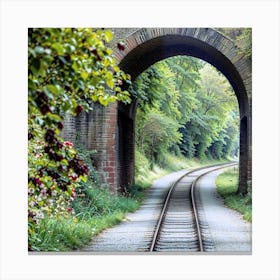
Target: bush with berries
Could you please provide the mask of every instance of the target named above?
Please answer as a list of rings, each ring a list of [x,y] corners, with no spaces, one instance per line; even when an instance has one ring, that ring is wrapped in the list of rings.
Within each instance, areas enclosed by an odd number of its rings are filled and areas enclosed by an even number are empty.
[[[69,114],[76,116],[82,112],[91,110],[93,102],[97,102],[105,106],[112,102],[121,101],[126,103],[130,102],[129,92],[123,90],[121,86],[130,82],[130,77],[119,69],[112,50],[105,45],[113,39],[113,33],[109,30],[93,30],[89,28],[29,28],[28,33],[28,209],[29,235],[31,239],[39,221],[46,216],[53,217],[73,216],[74,211],[70,206],[76,195],[75,190],[81,181],[86,181],[89,173],[89,168],[79,156],[72,143],[63,139],[60,134],[65,116]]]

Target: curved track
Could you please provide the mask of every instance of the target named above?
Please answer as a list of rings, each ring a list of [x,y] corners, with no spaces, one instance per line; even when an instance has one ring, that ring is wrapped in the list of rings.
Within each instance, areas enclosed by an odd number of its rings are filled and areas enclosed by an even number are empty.
[[[236,165],[236,163],[231,163],[229,164],[217,165],[209,167],[199,168],[188,172],[173,183],[169,190],[167,195],[154,233],[152,242],[149,251],[168,252],[190,251],[195,252],[211,251],[213,246],[208,238],[207,225],[203,218],[203,214],[199,214],[200,203],[196,196],[195,186],[200,178],[213,171],[230,166]]]

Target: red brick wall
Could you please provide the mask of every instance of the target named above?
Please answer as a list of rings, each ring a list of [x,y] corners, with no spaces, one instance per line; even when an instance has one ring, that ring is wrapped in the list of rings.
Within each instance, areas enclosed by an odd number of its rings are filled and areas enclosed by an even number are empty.
[[[111,191],[116,192],[117,179],[116,174],[116,163],[117,165],[116,156],[116,110],[117,104],[112,104],[107,107],[104,107],[96,103],[92,108],[94,109],[88,113],[82,113],[78,118],[69,117],[66,119],[63,131],[63,137],[68,140],[72,141],[73,143],[77,143],[77,141],[89,150],[96,150],[96,153],[92,157],[94,166],[96,167],[102,183],[110,188]]]

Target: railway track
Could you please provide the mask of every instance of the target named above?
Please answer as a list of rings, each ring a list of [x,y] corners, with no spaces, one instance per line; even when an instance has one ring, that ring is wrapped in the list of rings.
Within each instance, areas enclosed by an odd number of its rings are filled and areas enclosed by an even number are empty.
[[[198,181],[201,177],[211,172],[219,169],[236,165],[236,163],[229,163],[231,164],[216,165],[214,166],[195,169],[186,173],[176,181],[173,183],[168,192],[155,230],[150,248],[150,251],[165,252],[172,252],[189,251],[194,252],[213,251],[213,245],[207,229],[207,223],[204,218],[199,199],[198,198],[196,188],[195,188]]]

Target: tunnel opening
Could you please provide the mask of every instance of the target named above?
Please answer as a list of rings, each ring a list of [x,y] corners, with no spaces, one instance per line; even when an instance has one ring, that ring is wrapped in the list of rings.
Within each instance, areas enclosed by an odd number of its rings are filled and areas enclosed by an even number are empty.
[[[120,62],[121,69],[130,74],[133,81],[146,69],[155,63],[169,57],[181,55],[196,57],[207,62],[219,70],[227,79],[231,85],[238,101],[240,117],[240,146],[239,159],[240,163],[239,186],[239,192],[244,193],[247,191],[248,171],[250,168],[249,158],[248,121],[250,120],[249,103],[248,96],[241,76],[232,61],[216,48],[212,45],[191,36],[170,35],[156,37],[143,42],[133,48],[124,56]],[[118,185],[123,191],[127,185],[134,183],[134,175],[135,157],[134,146],[135,108],[136,100],[130,105],[118,104],[118,145],[117,149],[118,161]],[[217,36],[215,31],[212,36]]]

